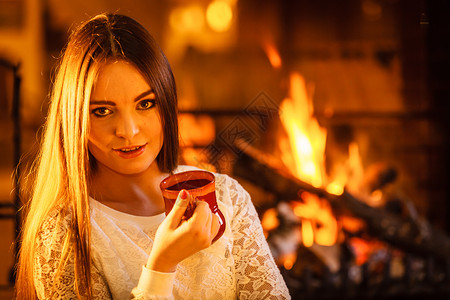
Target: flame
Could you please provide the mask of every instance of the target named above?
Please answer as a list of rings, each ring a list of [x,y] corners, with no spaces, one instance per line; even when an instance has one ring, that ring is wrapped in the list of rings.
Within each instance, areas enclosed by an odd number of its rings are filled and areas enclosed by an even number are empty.
[[[341,216],[340,219],[340,223],[342,224],[342,228],[352,233],[356,233],[364,229],[366,225],[365,222],[358,218],[356,218],[349,216]]]
[[[280,105],[280,119],[287,134],[287,138],[281,138],[279,142],[279,147],[281,151],[281,159],[286,166],[290,166],[290,171],[298,178],[303,181],[311,184],[316,187],[324,188],[331,194],[339,195],[343,193],[344,186],[349,185],[356,188],[360,185],[363,178],[363,169],[358,145],[354,142],[350,143],[348,151],[349,155],[348,160],[342,166],[336,165],[332,176],[328,177],[325,171],[325,150],[327,133],[326,129],[320,126],[317,119],[313,116],[314,111],[311,97],[308,96],[305,80],[300,74],[293,72],[290,76],[290,84],[289,97],[284,99]]]
[[[339,195],[343,193],[345,184],[348,180],[348,176],[346,167],[347,166],[338,164],[333,166],[333,172],[331,181],[326,187],[327,192],[331,193],[329,194]]]
[[[362,163],[358,145],[354,142],[350,142],[348,149],[348,157],[347,161],[340,165],[337,164],[333,166],[333,174],[329,177],[333,177],[332,178],[331,182],[327,184],[326,189],[329,193],[333,194],[338,195],[342,194],[344,190],[344,186],[346,186],[347,190],[354,191],[358,190],[361,184],[362,179],[364,178],[363,173]]]
[[[348,151],[349,155],[347,160],[340,165],[333,166],[331,176],[327,176],[325,169],[325,150],[327,135],[326,129],[321,127],[318,121],[314,116],[314,110],[312,99],[309,95],[304,78],[298,72],[291,72],[289,79],[289,94],[281,103],[279,108],[280,120],[287,135],[279,139],[280,156],[282,161],[295,177],[318,188],[324,188],[331,194],[339,195],[343,193],[345,186],[352,180],[357,187],[363,178],[362,164],[357,143],[350,143]],[[301,241],[305,247],[311,247],[315,245],[331,246],[337,243],[339,236],[339,225],[328,201],[308,192],[303,192],[300,196],[303,202],[292,201],[291,206],[294,213],[301,221]],[[282,62],[279,53],[272,43],[267,42],[263,44],[263,48],[272,66],[276,69],[281,68]],[[272,212],[266,213],[263,227],[270,230],[279,225]],[[296,253],[291,252],[282,256],[282,263],[286,269],[292,268],[296,258]],[[344,224],[349,228],[356,230],[363,228],[364,224],[362,224],[350,219]],[[364,244],[360,243],[358,250],[364,253]],[[333,114],[332,108],[328,108],[328,116]],[[359,261],[364,261],[364,255],[361,255]]]
[[[302,241],[304,246],[307,247],[311,247],[314,243],[314,232],[313,225],[311,220],[306,219],[302,221]]]
[[[351,237],[349,241],[350,248],[355,257],[355,263],[360,266],[367,262],[374,254],[378,253],[382,250],[389,248],[384,242],[377,240],[366,240],[361,238],[355,237]]]
[[[355,256],[355,262],[357,265],[361,265],[365,263],[368,259],[369,256],[370,246],[368,242],[364,240],[359,238],[354,237],[349,240],[350,247],[352,248],[352,249]]]
[[[290,79],[290,98],[284,99],[280,106],[280,119],[287,133],[289,146],[286,146],[286,141],[282,141],[280,147],[282,150],[282,159],[286,166],[294,166],[293,172],[296,177],[317,187],[323,187],[323,176],[324,156],[326,136],[326,130],[320,127],[317,120],[312,116],[313,112],[312,103],[306,92],[305,82],[302,76],[297,73],[292,73]],[[292,151],[284,151],[289,147]]]
[[[358,191],[362,183],[364,177],[362,163],[358,145],[354,142],[349,144],[349,148],[348,167],[351,172],[351,176],[347,180],[346,185],[349,190],[354,191]]]
[[[264,232],[265,236],[267,237],[269,231],[273,230],[279,226],[278,214],[276,209],[275,208],[271,208],[267,210],[264,212],[261,222]]]
[[[304,203],[296,201],[293,202],[293,208],[294,214],[301,218],[302,230],[302,239],[304,246],[309,247],[313,245],[314,243],[325,246],[330,246],[336,243],[338,236],[338,226],[337,221],[332,212],[330,205],[326,200],[320,199],[317,195],[305,192],[302,192],[301,197]]]
[[[287,270],[293,269],[292,268],[293,266],[296,261],[297,257],[297,254],[295,253],[290,253],[285,255],[284,255],[281,260],[282,260],[284,268]]]
[[[325,151],[327,131],[319,125],[318,121],[313,115],[314,111],[311,98],[308,94],[304,78],[299,74],[294,72],[290,76],[290,84],[289,97],[283,100],[280,106],[280,118],[286,133],[287,137],[280,140],[281,158],[284,163],[297,178],[316,187],[324,188],[330,193],[338,195],[342,194],[344,187],[352,176],[362,179],[362,169],[358,146],[354,143],[349,144],[349,160],[341,166],[335,166],[333,178],[328,178],[325,169]],[[302,231],[302,239],[304,246],[309,247],[315,243],[319,245],[330,246],[336,243],[338,238],[338,223],[328,202],[311,193],[303,193],[301,197],[304,203],[296,202],[293,209],[295,214],[301,219]]]
[[[282,60],[278,51],[272,43],[267,42],[263,44],[263,48],[273,68],[277,69],[281,68],[282,64]]]

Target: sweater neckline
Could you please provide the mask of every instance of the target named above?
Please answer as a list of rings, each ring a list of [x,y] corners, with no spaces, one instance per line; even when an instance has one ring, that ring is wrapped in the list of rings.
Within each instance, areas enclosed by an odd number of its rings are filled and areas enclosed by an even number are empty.
[[[150,226],[154,225],[159,224],[164,220],[165,216],[164,212],[156,215],[150,216],[139,216],[126,213],[116,210],[110,207],[103,204],[97,200],[89,196],[90,200],[91,209],[94,211],[99,211],[104,214],[108,215],[118,220],[123,221],[129,221],[141,224],[141,225]]]

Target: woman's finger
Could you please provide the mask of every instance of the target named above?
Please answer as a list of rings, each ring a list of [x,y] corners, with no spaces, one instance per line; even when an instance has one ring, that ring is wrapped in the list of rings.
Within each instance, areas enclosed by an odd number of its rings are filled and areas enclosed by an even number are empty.
[[[209,205],[204,201],[196,199],[195,203],[195,207],[194,212],[190,220],[194,223],[196,224],[200,224],[204,225],[208,221],[210,212]]]
[[[198,230],[200,234],[204,239],[205,244],[210,245],[212,241],[219,231],[220,225],[218,216],[217,216],[211,212],[210,208],[208,203],[203,201],[197,201],[197,207],[196,212],[191,219],[193,223],[190,223],[194,226],[191,228]]]
[[[174,228],[178,227],[187,208],[190,202],[190,195],[188,191],[183,189],[184,190],[181,190],[172,209],[169,213],[166,218],[167,218],[169,223],[169,227]]]

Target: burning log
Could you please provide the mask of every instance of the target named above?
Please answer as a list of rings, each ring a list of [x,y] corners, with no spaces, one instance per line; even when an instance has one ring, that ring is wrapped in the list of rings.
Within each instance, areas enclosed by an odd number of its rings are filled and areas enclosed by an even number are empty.
[[[299,194],[304,191],[315,194],[320,197],[328,200],[333,208],[333,212],[338,215],[348,213],[355,217],[362,219],[366,222],[368,233],[405,251],[427,257],[433,257],[450,261],[450,238],[440,231],[428,226],[426,231],[422,230],[424,224],[419,224],[410,218],[402,218],[379,208],[373,208],[358,199],[345,190],[342,195],[333,195],[323,189],[315,187],[298,179],[286,172],[280,163],[274,158],[265,154],[242,141],[235,145],[242,151],[234,166],[234,174],[255,184],[263,189],[276,195],[278,199],[289,200],[301,199]]]

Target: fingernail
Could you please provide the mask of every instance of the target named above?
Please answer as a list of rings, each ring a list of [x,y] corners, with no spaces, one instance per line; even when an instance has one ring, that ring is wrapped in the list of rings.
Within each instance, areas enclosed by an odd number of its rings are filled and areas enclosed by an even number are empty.
[[[185,189],[181,190],[175,202],[175,205],[181,206],[185,204],[186,202],[187,197],[188,199],[188,193]]]

